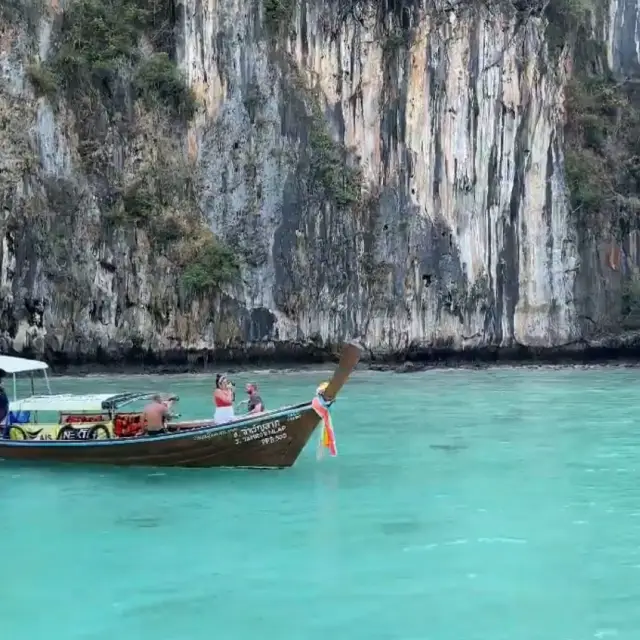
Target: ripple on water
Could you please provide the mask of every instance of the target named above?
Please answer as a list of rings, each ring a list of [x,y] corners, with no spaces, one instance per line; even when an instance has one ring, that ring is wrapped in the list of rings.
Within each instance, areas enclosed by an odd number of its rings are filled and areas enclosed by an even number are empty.
[[[431,551],[443,547],[465,545],[482,544],[523,545],[527,544],[527,540],[523,539],[496,537],[482,537],[474,540],[464,539],[458,539],[446,541],[430,543],[407,547],[402,550],[406,552],[421,551]]]

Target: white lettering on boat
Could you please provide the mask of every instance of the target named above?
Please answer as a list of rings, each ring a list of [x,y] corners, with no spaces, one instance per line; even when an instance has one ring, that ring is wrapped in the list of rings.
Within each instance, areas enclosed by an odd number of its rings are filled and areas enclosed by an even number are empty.
[[[231,431],[213,432],[200,435],[194,437],[195,440],[208,440],[213,438],[231,435],[236,445],[245,444],[260,440],[262,444],[270,444],[286,438],[286,424],[282,424],[279,420],[274,420],[264,423]]]
[[[274,444],[287,438],[286,432],[282,432],[275,435],[264,438],[261,440],[261,444],[264,445]]]
[[[88,427],[82,427],[84,428],[72,429],[67,429],[61,432],[59,439],[64,440],[85,440],[90,439],[90,434],[89,436],[90,428]]]

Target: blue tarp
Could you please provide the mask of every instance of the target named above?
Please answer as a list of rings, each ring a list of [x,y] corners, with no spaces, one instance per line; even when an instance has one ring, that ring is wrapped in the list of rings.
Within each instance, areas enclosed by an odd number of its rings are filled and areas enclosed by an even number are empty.
[[[9,414],[8,425],[16,425],[25,424],[29,422],[30,418],[30,411],[23,411],[11,412],[10,410]]]

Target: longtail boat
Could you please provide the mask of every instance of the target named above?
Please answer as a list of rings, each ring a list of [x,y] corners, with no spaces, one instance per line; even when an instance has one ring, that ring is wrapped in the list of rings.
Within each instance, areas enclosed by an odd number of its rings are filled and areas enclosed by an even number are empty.
[[[320,423],[329,414],[322,408],[330,406],[352,373],[360,357],[361,346],[348,342],[343,348],[338,366],[328,384],[321,385],[312,401],[258,414],[243,416],[225,424],[215,424],[212,419],[168,423],[166,434],[147,436],[142,429],[142,412],[125,411],[131,403],[149,398],[152,394],[136,393],[82,395],[35,395],[11,402],[10,418],[5,426],[0,426],[0,459],[49,463],[95,464],[125,466],[283,468],[292,466]],[[57,415],[57,423],[48,424],[38,421],[38,414],[54,411]],[[5,356],[0,356],[0,369],[7,362]]]

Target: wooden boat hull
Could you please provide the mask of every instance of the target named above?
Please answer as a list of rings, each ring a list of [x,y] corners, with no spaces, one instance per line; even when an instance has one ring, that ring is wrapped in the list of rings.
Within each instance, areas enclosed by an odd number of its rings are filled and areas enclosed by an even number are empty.
[[[0,458],[8,460],[27,460],[31,461],[114,465],[123,466],[186,467],[255,467],[280,468],[292,466],[320,421],[310,403],[263,414],[260,419],[242,420],[220,426],[208,425],[159,436],[89,441],[47,441],[13,440],[0,441]]]
[[[210,420],[176,424],[176,432],[162,435],[98,440],[0,440],[0,459],[55,463],[96,464],[122,466],[183,467],[228,467],[283,468],[292,466],[318,426],[320,419],[310,402],[240,419],[223,425],[215,425]],[[340,363],[325,392],[327,398],[334,399],[354,369],[360,354],[360,347],[349,343],[343,351]]]

